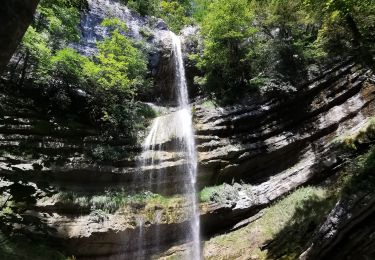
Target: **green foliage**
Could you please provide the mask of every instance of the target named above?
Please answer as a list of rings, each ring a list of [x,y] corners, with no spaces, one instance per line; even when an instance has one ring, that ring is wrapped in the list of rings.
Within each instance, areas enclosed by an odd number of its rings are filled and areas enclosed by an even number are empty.
[[[342,181],[345,187],[342,191],[342,195],[345,197],[349,197],[353,195],[353,194],[373,192],[375,187],[375,146],[371,146],[369,150],[365,153],[358,156],[352,160],[350,162],[344,173],[343,179]]]
[[[217,107],[217,105],[214,100],[205,100],[202,104],[203,107],[207,109],[213,109]]]
[[[275,258],[276,255],[282,255],[286,259],[296,259],[303,251],[309,243],[314,231],[325,221],[327,215],[334,206],[337,199],[334,195],[333,197],[328,189],[317,187],[301,188],[291,194],[287,197],[269,208],[262,220],[265,225],[265,232],[269,234],[274,242],[267,251],[268,258]]]
[[[147,27],[145,26],[140,29],[140,34],[148,40],[149,39],[153,37],[154,35],[153,31]]]
[[[309,12],[310,16],[321,22],[322,25],[319,30],[319,36],[316,43],[319,48],[325,51],[325,55],[336,55],[341,51],[350,51],[358,49],[367,52],[374,47],[371,43],[374,35],[373,30],[375,23],[375,6],[372,0],[359,1],[350,0],[340,0],[320,1],[304,0],[303,2],[305,7]]]
[[[210,259],[217,259],[224,255],[229,259],[236,259],[244,255],[251,255],[256,259],[296,259],[301,254],[307,243],[312,236],[315,229],[325,220],[326,216],[333,206],[335,202],[335,197],[331,197],[328,189],[320,187],[303,187],[292,192],[280,200],[274,203],[260,212],[259,218],[248,225],[242,228],[229,233],[217,236],[206,242],[205,246],[217,249],[213,251]],[[267,250],[263,249],[267,245]]]
[[[222,101],[233,102],[258,87],[264,92],[274,91],[286,93],[292,92],[308,79],[310,65],[317,67],[326,62],[328,57],[342,57],[350,54],[356,56],[370,64],[374,34],[375,22],[375,6],[371,0],[361,2],[349,0],[315,1],[309,0],[257,0],[247,1],[195,0],[193,7],[193,16],[201,26],[201,34],[204,41],[204,49],[202,54],[192,56],[202,73],[204,77],[196,77],[196,83],[202,86],[202,90],[208,95],[212,95]]]
[[[123,0],[122,2],[128,6],[131,9],[135,10],[143,16],[154,16],[162,18],[168,25],[171,30],[177,32],[181,30],[183,26],[188,25],[194,23],[191,17],[192,7],[192,3],[188,0],[173,0],[175,1],[167,0]]]
[[[50,69],[50,60],[52,55],[52,51],[49,46],[49,36],[44,33],[37,32],[37,30],[31,26],[26,32],[20,47],[19,52],[20,59],[23,59],[24,64],[21,72],[26,73],[26,69],[30,69],[30,74],[32,74],[36,80],[37,83],[43,83],[47,82],[51,79],[48,74],[48,70]],[[25,74],[20,76],[26,77]],[[32,63],[34,66],[30,67]]]
[[[89,59],[81,55],[74,50],[70,48],[66,48],[56,52],[56,54],[51,58],[52,68],[52,74],[55,79],[61,79],[66,84],[76,86],[82,86],[85,84],[85,80],[87,80],[87,73],[91,68],[95,66]]]
[[[51,45],[53,49],[57,49],[62,46],[70,42],[79,40],[79,34],[77,26],[80,20],[80,15],[79,11],[76,6],[72,5],[71,1],[61,0],[55,1],[47,0],[43,0],[39,6],[37,20],[35,25],[36,27],[48,32],[50,35]]]
[[[198,65],[205,73],[207,80],[206,91],[216,93],[219,98],[230,98],[241,93],[248,85],[250,78],[250,69],[248,60],[246,58],[246,40],[254,35],[256,31],[252,24],[253,15],[246,0],[237,1],[233,0],[226,1],[222,0],[218,0],[210,4],[207,13],[202,22],[201,26],[205,49],[202,57],[199,61]]]
[[[124,33],[128,31],[128,29],[126,23],[117,18],[106,18],[101,22],[101,26],[106,27],[109,29],[111,34],[116,33],[120,33],[118,32]]]
[[[135,47],[133,42],[120,33],[126,30],[126,25],[117,19],[106,19],[102,22],[102,26],[108,26],[111,30],[111,36],[98,44],[99,53],[96,58],[98,62],[98,71],[95,69],[90,71],[92,76],[97,82],[101,86],[106,89],[117,88],[128,94],[130,98],[134,97],[137,89],[143,87],[146,83],[145,79],[147,76],[147,68],[146,57],[139,49]]]
[[[339,137],[333,140],[333,142],[337,148],[338,147],[344,148],[344,150],[354,151],[364,144],[372,143],[370,142],[375,139],[375,118],[371,118],[365,127],[361,128],[360,130],[353,134]]]
[[[117,19],[105,19],[101,25],[108,27],[110,31],[110,37],[105,39],[97,44],[99,52],[94,58],[94,62],[82,60],[84,75],[90,84],[96,87],[91,92],[95,97],[96,102],[102,105],[93,107],[92,112],[93,117],[101,121],[105,130],[109,136],[117,136],[121,131],[122,135],[135,137],[137,130],[143,126],[144,120],[147,116],[142,113],[141,105],[133,100],[138,92],[145,89],[151,85],[147,73],[147,60],[145,55],[137,44],[121,34],[128,29],[125,24]]]
[[[270,1],[243,1],[239,3],[228,1],[223,2],[215,1],[208,6],[208,12],[204,14],[201,22],[205,48],[203,55],[198,61],[198,65],[205,73],[205,84],[206,92],[215,94],[220,99],[227,99],[231,102],[257,87],[262,86],[267,91],[272,90],[293,91],[291,85],[300,82],[305,76],[304,67],[314,54],[311,45],[314,39],[314,28],[311,21],[302,7],[302,2],[298,0],[292,0]],[[208,3],[203,1],[204,5]]]
[[[32,81],[38,84],[47,84],[51,79],[49,72],[51,68],[51,57],[60,49],[66,47],[68,43],[79,40],[78,24],[80,19],[79,7],[81,8],[80,0],[75,1],[61,0],[56,1],[46,0],[42,0],[38,6],[34,21],[27,31],[21,43],[15,56],[18,61],[12,65],[13,79],[18,72],[18,84],[22,85],[27,81]]]
[[[192,20],[188,14],[190,7],[180,1],[161,1],[158,15],[168,24],[171,30],[175,32],[179,32],[182,28],[183,26],[187,25],[192,24]]]
[[[201,23],[206,15],[207,15],[209,9],[209,5],[214,1],[212,0],[194,0],[192,5],[193,7],[193,18],[199,23]]]
[[[137,11],[138,12],[143,16],[148,15],[155,15],[157,11],[160,0],[123,0],[124,4],[125,4],[130,8]]]
[[[71,206],[78,206],[85,209],[89,209],[91,211],[101,211],[105,213],[114,213],[122,207],[133,204],[145,204],[149,203],[164,204],[168,203],[168,199],[158,194],[155,194],[148,191],[140,193],[132,194],[128,194],[124,191],[107,191],[102,195],[93,195],[95,196],[78,194],[73,192],[66,192],[58,194],[57,198],[59,202]]]
[[[253,1],[252,6],[256,14],[255,20],[259,21],[260,32],[254,40],[254,43],[249,50],[248,57],[251,61],[253,73],[256,77],[252,79],[263,78],[264,80],[263,84],[272,89],[272,81],[275,81],[275,85],[281,86],[284,91],[289,91],[291,85],[296,86],[306,78],[305,71],[306,67],[316,55],[311,45],[316,37],[316,31],[313,21],[309,19],[307,14],[303,8],[302,2],[298,0],[290,0],[274,1],[271,0],[267,1]]]
[[[58,111],[61,115],[72,109],[74,105],[74,94],[76,89],[84,90],[85,96],[85,101],[80,103],[79,111],[73,113],[87,114],[93,123],[99,126],[108,137],[118,136],[135,137],[138,129],[143,127],[146,117],[142,112],[142,105],[136,102],[135,98],[139,92],[147,89],[150,85],[147,73],[147,59],[140,44],[123,36],[127,29],[126,24],[118,19],[104,19],[101,25],[109,30],[109,36],[97,44],[99,52],[96,56],[89,58],[83,56],[71,48],[67,47],[68,43],[77,39],[78,9],[69,2],[61,0],[56,4],[46,0],[40,4],[37,19],[44,21],[36,27],[32,26],[27,31],[17,55],[20,59],[12,70],[19,77],[18,82],[21,87],[27,83],[42,86],[46,89],[52,107],[50,111]]]
[[[200,196],[199,197],[201,202],[208,202],[212,200],[214,194],[221,191],[223,187],[223,185],[219,185],[219,186],[206,187],[200,192]]]
[[[375,183],[375,146],[372,144],[375,137],[375,120],[371,119],[367,125],[356,133],[352,135],[337,139],[335,143],[340,146],[344,146],[348,154],[346,167],[342,171],[340,177],[337,181],[337,184],[342,188],[336,192],[344,199],[351,199],[359,194],[373,194]]]

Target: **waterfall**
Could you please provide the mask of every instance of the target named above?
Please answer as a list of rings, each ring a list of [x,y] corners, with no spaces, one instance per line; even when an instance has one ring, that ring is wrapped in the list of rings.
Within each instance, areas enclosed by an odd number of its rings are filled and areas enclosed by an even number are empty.
[[[190,222],[190,234],[193,245],[191,255],[192,259],[200,259],[200,242],[199,244],[200,228],[198,206],[196,190],[197,166],[197,158],[191,109],[189,102],[188,92],[184,66],[183,61],[182,50],[180,38],[173,33],[171,33],[173,47],[176,72],[175,79],[175,85],[177,93],[177,99],[179,107],[179,111],[177,114],[177,118],[176,122],[183,132],[181,143],[181,150],[185,152],[187,163],[185,169],[189,176],[189,181],[186,185],[186,197],[190,205],[192,205],[192,211],[193,213]]]
[[[134,178],[131,192],[135,193],[145,191],[151,191],[157,193],[178,193],[184,196],[186,204],[190,206],[188,214],[189,218],[189,226],[181,239],[191,242],[192,248],[189,253],[188,259],[200,259],[199,224],[199,214],[196,190],[197,159],[192,120],[192,114],[189,99],[182,54],[180,38],[166,29],[147,17],[143,17],[132,11],[118,0],[88,0],[88,10],[82,15],[80,27],[82,36],[80,42],[70,45],[83,55],[90,56],[97,54],[96,44],[108,36],[107,30],[100,25],[104,18],[115,17],[125,22],[129,29],[126,35],[137,40],[142,39],[141,28],[150,24],[155,36],[152,43],[156,46],[163,44],[170,39],[173,53],[171,63],[175,69],[174,85],[175,99],[172,103],[177,105],[176,107],[168,108],[168,112],[154,120],[149,133],[143,144],[143,151],[138,162],[139,174]],[[142,215],[134,217],[138,232],[135,248],[137,248],[136,259],[149,259],[149,254],[160,251],[159,248],[168,236],[161,227],[163,211],[158,211],[152,224],[156,226],[151,233],[148,229],[149,223]],[[166,168],[174,168],[175,174],[168,173]]]
[[[168,144],[173,140],[173,151],[182,162],[179,167],[178,172],[172,181],[179,183],[180,186],[175,189],[181,192],[190,208],[189,225],[184,235],[185,240],[189,241],[191,245],[187,258],[196,260],[201,258],[200,247],[200,233],[199,212],[196,188],[197,168],[197,157],[192,117],[192,110],[190,105],[184,67],[180,37],[171,32],[170,36],[172,41],[173,60],[175,68],[175,77],[174,81],[175,95],[177,106],[174,112],[157,118],[154,120],[149,133],[143,144],[143,150],[140,169],[142,174],[148,169],[156,169],[149,173],[149,187],[154,186],[154,190],[163,190],[165,181],[159,176],[162,176],[163,167],[156,168],[155,165],[162,163],[164,150]],[[155,236],[155,244],[159,245],[160,236],[168,236],[168,234],[163,234],[157,229]]]

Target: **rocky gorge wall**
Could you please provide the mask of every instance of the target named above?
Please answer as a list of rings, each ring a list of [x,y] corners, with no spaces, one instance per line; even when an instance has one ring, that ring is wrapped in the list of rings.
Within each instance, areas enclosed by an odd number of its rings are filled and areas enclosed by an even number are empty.
[[[198,183],[201,188],[218,185],[223,183],[234,184],[223,198],[201,203],[202,233],[208,238],[225,230],[235,230],[249,223],[259,210],[299,187],[323,181],[339,169],[343,161],[332,146],[332,141],[339,136],[356,131],[365,125],[372,116],[374,107],[374,80],[372,71],[349,61],[337,65],[290,97],[284,100],[256,98],[247,105],[222,108],[196,103],[194,116],[199,155]],[[186,224],[186,211],[189,206],[178,196],[178,189],[171,188],[162,198],[155,195],[140,197],[132,193],[134,184],[143,185],[137,166],[137,157],[131,158],[126,157],[111,163],[95,162],[87,155],[89,150],[101,147],[115,147],[130,150],[125,143],[103,143],[96,132],[87,126],[73,122],[69,123],[46,117],[33,108],[35,104],[26,108],[20,99],[2,94],[1,125],[0,129],[2,150],[0,174],[15,179],[22,179],[34,183],[43,193],[43,184],[47,183],[55,192],[40,199],[27,212],[55,231],[50,235],[63,241],[70,251],[80,259],[98,257],[105,259],[112,255],[137,255],[139,244],[134,242],[140,231],[145,233],[143,244],[150,251],[146,253],[158,255],[174,245],[184,243],[178,236]],[[168,142],[174,140],[167,140],[163,145],[164,155],[157,167],[164,170],[158,172],[163,176],[148,176],[147,169],[143,169],[143,174],[149,180],[162,179],[168,187],[176,187],[174,175],[178,173],[178,166],[184,163],[178,156],[168,149]],[[156,231],[171,234],[155,246],[152,236]],[[149,186],[151,191],[156,190],[156,183]],[[140,215],[146,216],[141,221],[136,217]]]
[[[172,148],[173,139],[160,139],[160,156],[154,168],[139,166],[140,147],[129,146],[126,140],[114,142],[103,140],[98,132],[90,126],[80,122],[49,116],[39,110],[36,102],[16,93],[2,92],[0,98],[0,144],[2,152],[0,158],[0,177],[28,182],[37,188],[38,200],[27,208],[24,216],[32,216],[39,220],[42,226],[48,227],[49,237],[64,245],[69,253],[80,259],[118,259],[143,257],[150,254],[157,258],[167,258],[177,255],[190,245],[180,236],[186,227],[189,206],[181,196],[179,187],[184,179],[179,169],[187,163]],[[349,59],[336,64],[289,96],[271,97],[256,94],[249,100],[240,105],[229,107],[218,107],[204,100],[194,102],[194,117],[199,164],[198,177],[199,191],[226,183],[224,190],[201,202],[200,209],[203,240],[202,247],[210,249],[209,240],[225,232],[232,233],[262,217],[262,210],[301,187],[322,183],[336,174],[345,164],[345,160],[333,143],[338,137],[356,132],[365,126],[374,113],[374,90],[375,78],[372,70]],[[149,57],[150,70],[155,80],[155,98],[149,98],[153,103],[168,105],[168,98],[173,95],[172,83],[171,48],[170,33],[163,21],[140,17],[120,4],[102,0],[93,0],[88,2],[91,8],[82,18],[81,27],[83,36],[80,44],[74,47],[87,55],[95,54],[95,42],[104,37],[105,33],[99,25],[101,20],[109,14],[114,14],[127,22],[129,29],[129,37],[146,40]],[[342,256],[334,250],[344,244],[348,249],[343,255],[351,254],[350,249],[366,250],[371,254],[372,243],[361,243],[373,233],[373,197],[371,193],[359,195],[355,203],[342,202],[337,204],[316,234],[315,240],[302,256],[308,259],[318,259],[331,256],[339,260]],[[114,160],[97,160],[95,154],[110,153],[121,150],[121,157]],[[186,51],[190,49],[188,38],[197,32],[194,28],[184,30]],[[173,110],[158,108],[166,125]],[[342,237],[348,234],[357,237],[356,243],[350,243]],[[158,241],[153,240],[155,234],[167,234]],[[217,255],[212,258],[232,259],[223,255]],[[148,188],[148,193],[138,193],[141,188]],[[206,258],[210,257],[209,250],[204,250]],[[193,72],[188,69],[189,78],[193,77]]]
[[[332,149],[331,145],[335,138],[351,131],[356,131],[365,125],[373,114],[373,86],[371,82],[372,72],[350,62],[346,62],[333,68],[312,83],[301,90],[294,97],[284,101],[268,100],[263,103],[231,109],[227,111],[219,109],[208,112],[203,108],[197,108],[197,137],[200,142],[198,148],[200,152],[201,172],[202,179],[220,183],[244,182],[252,185],[250,192],[242,191],[235,198],[235,202],[229,200],[227,204],[219,206],[215,205],[213,211],[223,211],[222,218],[228,213],[228,219],[236,221],[236,217],[268,204],[277,198],[300,186],[323,178],[342,162]],[[210,218],[207,223],[213,223]]]

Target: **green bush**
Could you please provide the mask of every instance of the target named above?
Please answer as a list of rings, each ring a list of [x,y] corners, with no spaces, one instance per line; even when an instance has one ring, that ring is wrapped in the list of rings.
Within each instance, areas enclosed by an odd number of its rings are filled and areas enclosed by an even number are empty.
[[[159,2],[161,0],[123,0],[121,1],[129,7],[129,8],[134,10],[141,14],[142,16],[149,15],[155,15],[157,11]]]
[[[177,33],[181,30],[184,26],[192,24],[193,22],[189,14],[190,9],[190,5],[189,3],[187,4],[180,1],[161,1],[160,4],[159,11],[158,15],[167,23],[171,30]]]
[[[171,30],[177,33],[181,30],[183,26],[188,25],[193,23],[191,16],[192,7],[192,3],[188,0],[177,0],[173,1],[167,0],[123,0],[121,1],[131,9],[136,11],[143,16],[154,16],[162,18],[167,24]]]
[[[40,33],[31,26],[27,32],[19,51],[21,56],[25,53],[29,56],[27,65],[31,69],[26,69],[27,73],[21,76],[23,83],[28,78],[33,80],[35,84],[45,89],[49,104],[49,110],[60,114],[73,113],[84,115],[88,113],[92,123],[100,127],[108,137],[121,136],[135,138],[136,132],[144,126],[146,119],[150,114],[142,105],[134,100],[140,91],[144,91],[150,87],[150,82],[147,69],[147,59],[139,44],[123,36],[127,29],[126,25],[118,19],[104,19],[101,25],[108,28],[110,36],[97,44],[99,52],[95,57],[89,58],[83,56],[76,51],[62,43],[62,38],[57,39],[61,44],[55,44],[53,49],[48,42],[50,38],[58,38],[53,28],[43,28],[47,32]],[[56,10],[56,5],[49,5],[49,9],[42,5],[40,13],[49,15],[49,20],[56,20],[59,15],[49,10]],[[74,92],[78,89],[85,90],[84,102],[75,100]],[[73,19],[69,25],[71,35],[63,39],[67,42],[74,38],[73,22],[77,21]],[[72,6],[66,9],[71,10]],[[60,12],[65,12],[63,8]]]

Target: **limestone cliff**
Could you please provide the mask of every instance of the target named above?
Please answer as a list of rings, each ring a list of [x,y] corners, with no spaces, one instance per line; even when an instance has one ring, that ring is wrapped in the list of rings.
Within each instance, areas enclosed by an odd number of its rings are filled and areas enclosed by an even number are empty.
[[[258,93],[236,106],[220,107],[202,98],[196,98],[193,109],[198,155],[198,187],[201,194],[200,214],[203,252],[206,259],[259,259],[263,257],[274,259],[285,257],[307,259],[339,259],[361,255],[370,258],[374,256],[374,241],[366,238],[374,235],[374,193],[370,190],[352,190],[344,196],[326,195],[320,188],[333,189],[353,156],[368,149],[368,144],[349,154],[337,147],[337,138],[356,133],[367,125],[375,111],[374,95],[375,75],[371,69],[349,58],[329,67],[319,76],[301,86],[293,94],[277,97]],[[186,178],[179,169],[187,163],[172,146],[180,136],[158,136],[158,158],[151,167],[140,164],[141,145],[130,145],[127,140],[105,140],[94,126],[81,122],[74,117],[59,117],[46,114],[36,99],[31,99],[24,93],[14,93],[2,83],[0,97],[0,177],[3,185],[7,185],[7,181],[23,181],[35,188],[35,203],[28,204],[23,214],[24,219],[30,218],[48,234],[48,238],[64,246],[69,254],[81,259],[128,259],[151,255],[155,258],[179,258],[190,245],[182,235],[188,224],[189,205],[181,195],[181,186]],[[160,107],[171,103],[174,67],[170,65],[172,56],[170,33],[163,21],[140,16],[117,2],[89,0],[89,9],[83,14],[81,23],[82,37],[81,42],[73,46],[87,56],[96,52],[95,41],[104,38],[106,32],[98,25],[108,12],[127,22],[129,29],[128,36],[146,41],[150,71],[155,81],[154,95],[145,98],[157,112],[161,124],[169,131],[180,126],[170,124],[175,109]],[[303,215],[301,222],[292,219],[289,227],[271,236],[259,227],[271,228],[268,217],[276,207],[280,216],[283,211],[277,203],[295,208],[289,212],[291,216]],[[298,250],[292,254],[284,251],[285,241],[282,237],[292,238],[303,225],[310,239],[297,244]],[[318,187],[315,198],[309,195],[297,203],[292,196],[308,186]],[[197,47],[188,40],[197,33],[196,28],[190,27],[184,30],[186,51],[193,51]],[[319,207],[322,200],[329,201],[315,219],[304,218],[308,208]],[[37,235],[41,230],[23,226],[28,234]],[[187,66],[188,78],[192,81],[195,66]],[[156,241],[155,234],[166,234]]]
[[[299,187],[324,181],[338,171],[344,161],[331,144],[334,139],[345,133],[354,132],[365,125],[374,112],[373,79],[372,71],[350,61],[336,65],[292,96],[284,100],[276,100],[265,97],[255,97],[246,105],[231,107],[210,107],[204,104],[195,104],[196,139],[199,143],[199,184],[200,188],[228,183],[236,183],[226,196],[201,204],[202,233],[211,237],[221,231],[237,229],[248,224],[261,209]],[[185,213],[188,206],[179,198],[174,176],[178,173],[178,166],[184,163],[178,156],[168,149],[169,140],[165,140],[163,158],[158,165],[161,176],[169,190],[164,196],[176,195],[165,202],[153,196],[137,200],[129,192],[137,185],[145,185],[139,177],[137,167],[137,156],[130,158],[126,156],[111,163],[93,162],[90,151],[103,148],[118,148],[129,151],[127,143],[105,143],[94,130],[87,126],[73,122],[69,123],[47,117],[31,107],[24,107],[25,102],[3,94],[1,115],[3,124],[0,129],[2,142],[1,176],[29,180],[41,188],[47,180],[55,195],[40,199],[27,213],[39,217],[43,223],[57,231],[50,234],[62,240],[78,258],[124,254],[137,254],[138,244],[129,242],[142,230],[145,234],[145,244],[152,254],[159,254],[179,241],[179,234],[186,224]],[[154,245],[152,240],[146,240],[155,232],[164,232],[172,234],[161,241],[162,247]],[[115,196],[131,197],[118,204],[108,207]],[[141,222],[135,217],[140,214],[147,216]],[[140,148],[132,148],[136,156]]]

